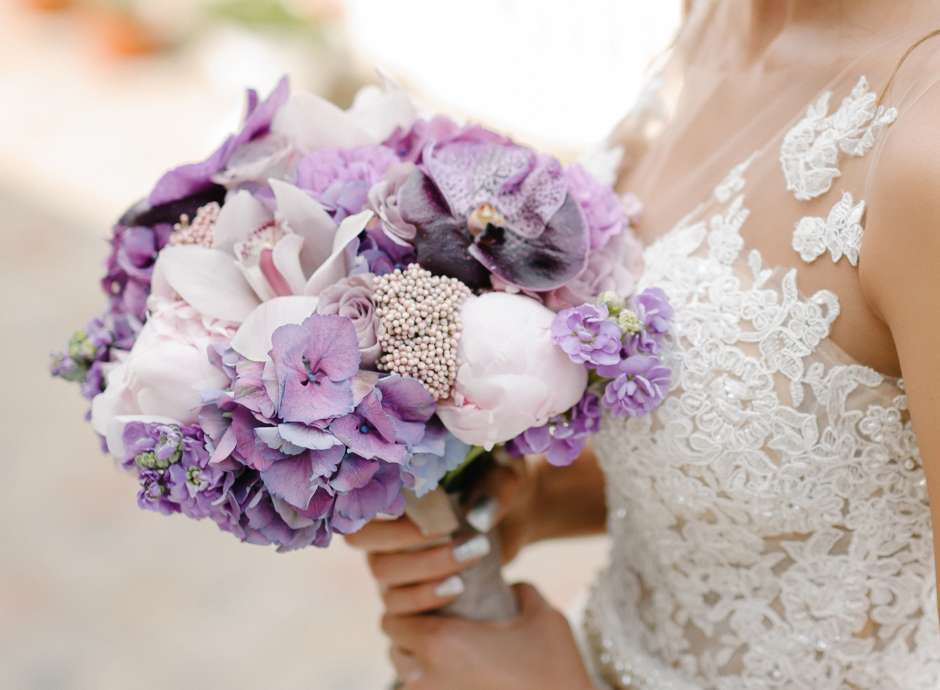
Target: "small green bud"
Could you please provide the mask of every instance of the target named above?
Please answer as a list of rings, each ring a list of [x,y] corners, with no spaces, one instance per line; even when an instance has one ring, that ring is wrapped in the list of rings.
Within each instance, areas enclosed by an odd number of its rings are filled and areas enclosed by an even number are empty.
[[[73,360],[80,361],[89,361],[94,360],[97,349],[89,339],[84,331],[80,330],[74,333],[71,338],[68,345],[68,354]]]
[[[613,291],[605,291],[599,295],[599,303],[606,306],[610,314],[615,316],[619,314],[624,307],[624,300]]]
[[[643,325],[636,313],[630,310],[625,309],[619,313],[617,321],[618,325],[623,332],[630,335],[636,334],[642,331]]]
[[[135,463],[142,468],[147,469],[157,469],[159,462],[154,452],[149,451],[138,454],[135,458]]]

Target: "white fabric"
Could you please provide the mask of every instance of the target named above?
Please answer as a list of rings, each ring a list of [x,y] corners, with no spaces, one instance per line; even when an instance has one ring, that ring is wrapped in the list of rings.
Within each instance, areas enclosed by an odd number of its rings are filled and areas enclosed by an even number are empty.
[[[748,248],[740,232],[748,218],[747,160],[720,183],[711,198],[645,251],[647,270],[639,287],[658,286],[666,291],[676,309],[675,338],[668,355],[675,376],[670,396],[654,415],[636,420],[606,419],[594,446],[607,477],[611,560],[597,582],[584,620],[591,661],[611,687],[662,690],[935,690],[940,687],[940,648],[931,525],[924,476],[902,384],[852,360],[828,337],[840,307],[834,292],[800,293],[797,270],[768,267],[759,252]],[[781,156],[789,188],[809,198],[825,193],[838,173],[839,152],[859,157],[872,147],[872,138],[894,113],[874,107],[863,78],[847,100],[849,111],[866,113],[851,121],[825,119],[828,97],[813,104],[811,127],[803,120],[785,136]],[[835,156],[801,158],[821,136],[837,147]],[[837,247],[855,265],[858,246],[854,235]],[[850,216],[859,225],[864,205],[848,198]],[[821,220],[822,228],[847,221],[838,214]],[[838,249],[825,240],[822,253]]]

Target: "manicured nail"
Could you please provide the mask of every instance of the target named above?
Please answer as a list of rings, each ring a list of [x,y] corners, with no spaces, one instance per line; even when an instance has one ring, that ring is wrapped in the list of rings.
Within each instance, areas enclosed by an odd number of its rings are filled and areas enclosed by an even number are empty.
[[[492,497],[485,497],[476,504],[466,515],[466,521],[476,530],[481,533],[487,533],[492,530],[495,525],[499,505],[497,500]]]
[[[458,596],[463,593],[465,588],[463,581],[460,577],[455,575],[450,577],[441,583],[435,588],[434,593],[438,598],[449,598]]]
[[[478,559],[487,555],[490,551],[490,541],[485,535],[481,534],[454,548],[453,554],[456,561],[461,562],[465,562]]]

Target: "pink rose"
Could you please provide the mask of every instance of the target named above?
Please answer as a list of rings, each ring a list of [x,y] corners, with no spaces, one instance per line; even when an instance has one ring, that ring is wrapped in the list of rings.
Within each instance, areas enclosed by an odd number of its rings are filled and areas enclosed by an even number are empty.
[[[337,315],[349,318],[354,324],[363,367],[372,367],[381,355],[376,331],[378,324],[372,299],[373,289],[373,276],[369,274],[357,274],[344,279],[333,285],[328,287],[320,294],[316,313],[327,315]]]
[[[531,427],[544,425],[548,419],[569,409],[579,401],[587,385],[587,374],[584,368],[573,363],[552,341],[550,330],[555,314],[537,301],[521,295],[495,292],[467,299],[461,310],[462,334],[458,351],[458,368],[454,396],[439,407],[438,415],[448,430],[465,443],[491,448],[496,444],[505,442]]]

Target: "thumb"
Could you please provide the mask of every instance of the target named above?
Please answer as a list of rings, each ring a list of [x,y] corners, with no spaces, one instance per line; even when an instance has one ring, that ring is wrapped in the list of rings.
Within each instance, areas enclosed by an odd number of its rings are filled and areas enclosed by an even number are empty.
[[[528,583],[519,583],[512,586],[513,590],[519,606],[521,616],[526,617],[531,617],[550,607],[550,605],[536,588],[532,585]]]

